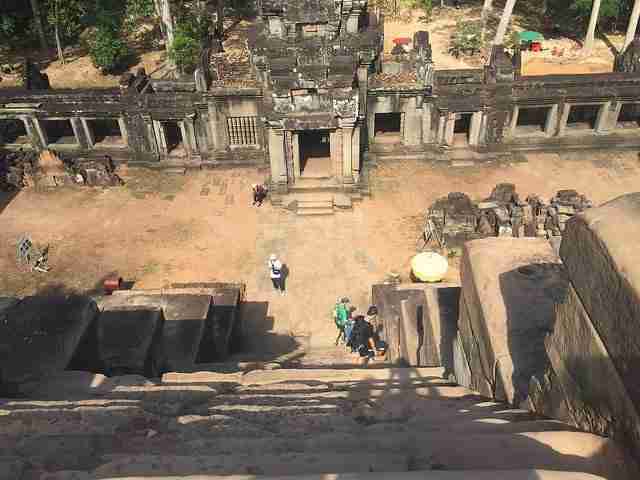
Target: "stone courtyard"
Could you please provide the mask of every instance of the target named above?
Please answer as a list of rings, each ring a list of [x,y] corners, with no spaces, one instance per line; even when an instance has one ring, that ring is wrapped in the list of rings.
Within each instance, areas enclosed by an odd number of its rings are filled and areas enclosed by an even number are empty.
[[[69,187],[46,191],[24,190],[4,203],[0,216],[2,253],[0,257],[0,289],[4,295],[22,295],[56,289],[100,292],[103,279],[115,271],[126,280],[136,281],[134,288],[158,288],[176,282],[239,281],[247,283],[247,300],[258,309],[266,309],[267,322],[252,326],[257,342],[252,347],[264,353],[284,353],[278,338],[294,336],[302,345],[320,349],[332,345],[336,331],[329,315],[337,297],[347,295],[359,308],[366,308],[371,285],[383,280],[392,270],[408,281],[410,258],[416,251],[424,210],[437,198],[451,191],[463,191],[475,199],[484,198],[497,182],[513,182],[523,197],[533,192],[548,200],[558,189],[571,188],[586,194],[596,205],[636,189],[640,183],[640,161],[635,152],[606,152],[527,155],[527,163],[451,168],[410,160],[385,163],[371,173],[372,196],[354,204],[354,208],[325,216],[301,216],[266,203],[260,208],[251,207],[250,185],[264,179],[264,173],[254,169],[188,171],[186,175],[168,175],[160,171],[131,168],[123,174],[125,186],[106,189]],[[29,273],[16,267],[15,246],[18,238],[26,232],[39,244],[50,244],[50,273]],[[279,254],[290,271],[286,297],[273,292],[265,265],[270,252]],[[446,280],[458,281],[457,258],[453,258]]]

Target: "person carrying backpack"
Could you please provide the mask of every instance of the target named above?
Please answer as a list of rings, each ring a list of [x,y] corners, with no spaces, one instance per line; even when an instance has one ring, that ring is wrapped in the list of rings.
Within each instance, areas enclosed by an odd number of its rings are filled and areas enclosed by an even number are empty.
[[[268,262],[270,277],[273,285],[276,291],[280,291],[281,295],[285,295],[284,284],[283,279],[282,264],[277,258],[276,254],[271,254]]]
[[[338,335],[335,342],[336,346],[338,345],[341,340],[346,344],[347,341],[345,333],[345,329],[347,325],[349,318],[349,311],[348,307],[349,299],[347,298],[340,298],[336,304],[334,311],[334,321],[338,330]]]

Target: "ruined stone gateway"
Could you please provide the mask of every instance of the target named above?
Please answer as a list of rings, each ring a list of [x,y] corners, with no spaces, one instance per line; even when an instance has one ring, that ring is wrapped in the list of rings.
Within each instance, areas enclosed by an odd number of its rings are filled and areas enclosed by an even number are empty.
[[[640,146],[640,74],[637,67],[639,42],[633,42],[616,60],[612,74],[522,76],[518,54],[512,59],[501,46],[494,47],[488,65],[480,69],[439,70],[432,60],[428,31],[415,33],[410,51],[399,55],[383,54],[383,17],[363,0],[346,1],[308,0],[297,2],[267,0],[260,2],[258,19],[237,32],[245,41],[244,54],[216,52],[206,47],[196,73],[176,80],[168,78],[163,70],[147,75],[144,71],[123,75],[118,89],[48,89],[48,81],[29,65],[25,88],[0,88],[0,146],[5,149],[52,149],[68,157],[101,158],[107,153],[117,161],[156,167],[197,167],[251,164],[269,167],[274,202],[278,203],[287,192],[317,187],[354,196],[367,191],[367,171],[372,162],[400,156],[438,161],[479,161],[513,157],[518,151],[535,149],[596,148]]]

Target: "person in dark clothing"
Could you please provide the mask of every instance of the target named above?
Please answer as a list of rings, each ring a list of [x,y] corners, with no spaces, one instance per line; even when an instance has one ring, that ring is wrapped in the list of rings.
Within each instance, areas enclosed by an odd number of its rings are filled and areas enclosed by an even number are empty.
[[[267,190],[266,186],[258,184],[252,184],[253,196],[253,205],[260,207],[267,195],[268,190]]]
[[[375,346],[373,329],[370,323],[366,321],[364,316],[360,315],[355,318],[350,340],[351,345],[361,357],[361,364],[366,366],[371,359],[375,357],[376,346]]]

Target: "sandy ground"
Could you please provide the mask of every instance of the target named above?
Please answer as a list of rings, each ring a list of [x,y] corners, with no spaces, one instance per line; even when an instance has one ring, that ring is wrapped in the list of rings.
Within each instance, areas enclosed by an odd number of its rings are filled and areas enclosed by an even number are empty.
[[[327,346],[336,333],[328,315],[337,297],[347,294],[361,310],[368,306],[371,284],[382,281],[391,270],[400,273],[403,280],[408,280],[410,258],[415,254],[424,211],[438,197],[452,191],[464,191],[477,200],[487,196],[497,182],[514,182],[522,196],[535,192],[548,200],[558,189],[573,188],[588,195],[597,204],[638,188],[640,184],[640,163],[635,152],[597,154],[531,154],[528,163],[499,167],[472,167],[449,169],[414,161],[396,162],[380,166],[372,176],[374,197],[356,205],[353,210],[325,217],[300,217],[266,204],[260,209],[250,207],[250,184],[263,178],[256,170],[199,171],[180,176],[130,169],[126,186],[108,189],[66,188],[44,192],[25,190],[12,199],[0,215],[0,292],[4,295],[26,295],[54,284],[85,291],[99,286],[106,275],[116,272],[140,288],[164,286],[174,282],[199,281],[245,281],[249,300],[268,304],[269,325],[264,329],[277,333],[309,337],[310,346]],[[22,233],[28,233],[39,244],[51,243],[50,262],[52,269],[48,274],[26,272],[16,265],[15,243]],[[271,252],[280,254],[290,270],[286,297],[274,293],[267,275],[266,260]],[[448,279],[456,280],[455,258]]]

